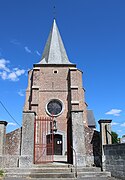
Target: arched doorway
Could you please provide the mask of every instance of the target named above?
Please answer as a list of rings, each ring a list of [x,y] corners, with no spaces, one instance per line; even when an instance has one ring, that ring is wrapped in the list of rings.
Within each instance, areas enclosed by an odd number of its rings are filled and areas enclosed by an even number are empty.
[[[50,150],[48,146],[46,147],[48,147],[47,150],[47,154],[49,155],[53,154],[54,155],[62,155],[63,145],[62,135],[58,134],[54,134],[53,137],[53,152],[51,151]],[[52,139],[50,134],[48,135],[47,136],[47,144],[50,144],[50,142]]]

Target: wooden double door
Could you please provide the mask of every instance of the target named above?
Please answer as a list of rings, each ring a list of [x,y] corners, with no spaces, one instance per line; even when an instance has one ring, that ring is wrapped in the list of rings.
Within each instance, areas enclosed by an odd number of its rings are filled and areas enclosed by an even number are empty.
[[[58,134],[53,134],[53,151],[50,151],[52,150],[48,148],[47,150],[47,154],[50,155],[53,153],[53,155],[62,155],[62,145],[63,147],[62,135]],[[51,144],[50,143],[52,140],[51,135],[47,135],[47,144]]]

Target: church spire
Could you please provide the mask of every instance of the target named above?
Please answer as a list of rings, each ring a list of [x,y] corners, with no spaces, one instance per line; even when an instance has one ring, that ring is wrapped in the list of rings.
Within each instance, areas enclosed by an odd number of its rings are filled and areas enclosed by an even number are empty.
[[[55,19],[54,19],[51,31],[50,32],[49,36],[47,41],[43,52],[41,62],[40,60],[39,64],[72,64],[69,61],[66,51],[64,47],[63,42],[62,40],[57,26],[56,23]]]

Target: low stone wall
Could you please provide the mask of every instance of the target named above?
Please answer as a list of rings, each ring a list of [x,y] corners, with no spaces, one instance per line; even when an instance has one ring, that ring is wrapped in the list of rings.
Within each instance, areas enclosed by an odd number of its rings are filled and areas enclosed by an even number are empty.
[[[105,161],[104,164],[106,170],[111,172],[112,176],[123,179],[125,180],[125,143],[123,144],[119,144],[105,145],[103,146],[104,148]]]
[[[6,135],[6,145],[5,154],[8,155],[20,155],[21,141],[21,128],[17,129],[7,134]]]
[[[0,168],[10,168],[19,167],[19,160],[21,152],[21,128],[17,129],[11,132],[6,134],[6,139],[5,150],[5,154],[0,156]]]
[[[87,127],[85,127],[85,138],[86,154],[86,159],[87,165],[91,166],[94,165],[100,167],[101,165],[101,155],[100,151],[101,153],[100,148],[101,148],[100,145],[100,133],[97,131],[91,128]]]
[[[3,168],[1,169],[6,168],[14,168],[19,167],[19,156],[15,155],[2,155],[4,156],[0,156],[0,168]]]

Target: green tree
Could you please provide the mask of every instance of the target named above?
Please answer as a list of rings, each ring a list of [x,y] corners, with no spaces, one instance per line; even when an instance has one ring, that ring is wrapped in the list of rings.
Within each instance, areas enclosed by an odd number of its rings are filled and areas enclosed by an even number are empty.
[[[119,142],[118,134],[117,133],[112,131],[111,133],[112,135],[112,144],[120,143]]]

